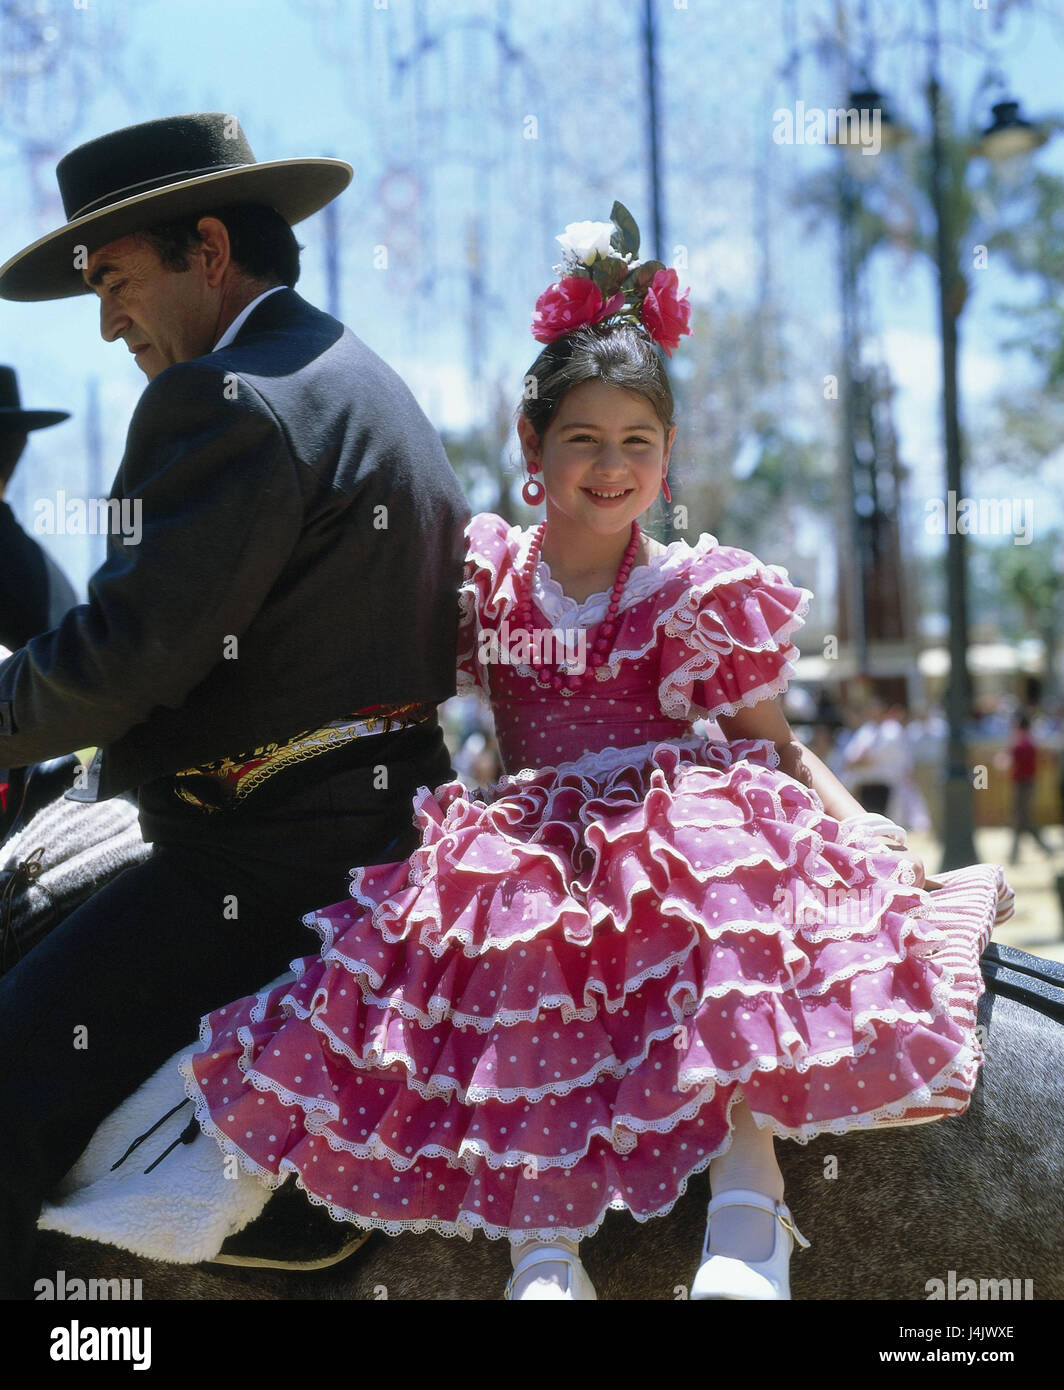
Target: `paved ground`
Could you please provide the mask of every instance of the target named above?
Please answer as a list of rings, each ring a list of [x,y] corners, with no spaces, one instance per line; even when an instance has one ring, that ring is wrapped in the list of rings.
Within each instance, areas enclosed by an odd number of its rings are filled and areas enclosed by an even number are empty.
[[[1004,828],[980,828],[975,831],[976,848],[980,862],[1001,864],[1016,895],[1015,914],[1009,922],[996,929],[993,940],[1058,960],[1064,960],[1064,916],[1054,882],[1055,874],[1064,872],[1064,835],[1059,825],[1042,829],[1042,836],[1055,851],[1053,860],[1046,858],[1032,841],[1025,839],[1021,844],[1019,864],[1012,866],[1008,863],[1012,842],[1012,831]],[[908,839],[910,848],[919,853],[930,875],[941,867],[941,846],[933,835],[910,832]]]

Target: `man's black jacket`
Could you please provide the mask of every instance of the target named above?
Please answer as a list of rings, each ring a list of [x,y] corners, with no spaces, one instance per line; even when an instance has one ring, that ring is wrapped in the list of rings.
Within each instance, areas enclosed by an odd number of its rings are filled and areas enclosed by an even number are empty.
[[[112,496],[140,506],[139,545],[111,530],[106,561],[89,582],[89,600],[0,665],[0,765],[16,767],[92,745],[104,749],[98,796],[109,796],[203,761],[249,750],[379,703],[443,700],[454,692],[457,606],[468,507],[438,437],[401,379],[354,334],[286,288],[257,304],[229,346],[166,369],[147,386],[134,412]]]

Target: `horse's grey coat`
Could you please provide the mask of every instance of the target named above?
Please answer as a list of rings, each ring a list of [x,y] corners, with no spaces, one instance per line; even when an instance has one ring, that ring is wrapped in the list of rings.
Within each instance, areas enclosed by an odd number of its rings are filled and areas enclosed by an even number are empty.
[[[1034,1299],[1064,1299],[1064,1098],[1064,1027],[1021,1004],[988,993],[980,1004],[987,1056],[969,1110],[961,1117],[843,1137],[824,1136],[806,1146],[780,1141],[776,1146],[795,1220],[813,1247],[791,1257],[792,1294],[797,1299],[927,1299],[929,1280],[1006,1280],[1033,1281]],[[309,1274],[206,1266],[189,1267],[159,1265],[113,1248],[42,1232],[38,1276],[142,1278],[144,1299],[499,1299],[509,1272],[508,1245],[502,1241],[375,1235],[344,1264]],[[602,1300],[682,1298],[699,1261],[709,1184],[703,1174],[668,1216],[640,1225],[623,1213],[610,1213],[598,1235],[583,1246],[583,1258]]]

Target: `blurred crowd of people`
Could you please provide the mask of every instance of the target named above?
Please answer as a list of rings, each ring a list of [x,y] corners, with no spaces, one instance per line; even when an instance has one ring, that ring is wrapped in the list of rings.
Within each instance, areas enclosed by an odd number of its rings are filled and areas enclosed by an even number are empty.
[[[796,736],[822,759],[867,811],[881,812],[913,832],[934,833],[936,817],[930,803],[944,774],[948,729],[945,713],[939,706],[906,706],[873,696],[857,711],[839,706],[825,689],[816,696],[793,684],[784,699],[784,707]],[[1022,841],[1026,835],[1048,859],[1058,852],[1046,839],[1036,820],[1035,797],[1040,765],[1050,767],[1056,793],[1056,822],[1064,826],[1064,700],[1049,710],[1025,710],[1011,696],[979,700],[967,733],[968,745],[997,745],[988,776],[1006,776],[1013,838],[1010,863],[1018,863]],[[443,705],[441,716],[456,773],[468,787],[488,787],[502,775],[489,707],[477,695],[462,695]],[[700,721],[697,726],[709,739],[724,739],[716,721]]]

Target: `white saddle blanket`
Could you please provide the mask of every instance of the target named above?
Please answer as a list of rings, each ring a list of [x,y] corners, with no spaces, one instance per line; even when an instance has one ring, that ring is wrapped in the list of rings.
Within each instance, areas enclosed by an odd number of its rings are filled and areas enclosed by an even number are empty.
[[[161,1067],[99,1125],[84,1152],[61,1183],[58,1195],[44,1206],[37,1227],[116,1246],[148,1258],[175,1263],[197,1263],[217,1256],[226,1238],[242,1229],[260,1214],[271,1194],[263,1184],[227,1160],[216,1142],[200,1133],[191,1143],[178,1144],[150,1174],[143,1171],[181,1134],[195,1114],[191,1103],[180,1108],[112,1172],[111,1167],[134,1141],[186,1096],[177,1061],[196,1049],[191,1042]],[[295,977],[288,972],[265,988]]]

